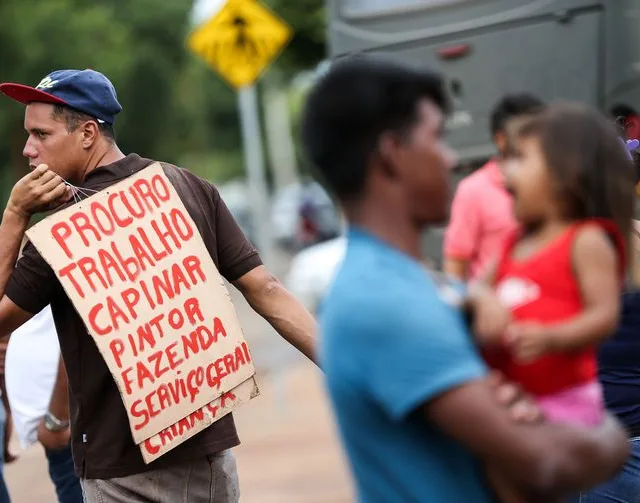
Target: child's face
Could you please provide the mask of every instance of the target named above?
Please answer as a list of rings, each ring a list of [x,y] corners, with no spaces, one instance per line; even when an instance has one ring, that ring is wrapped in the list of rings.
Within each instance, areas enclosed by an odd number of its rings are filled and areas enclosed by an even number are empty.
[[[534,137],[515,140],[513,153],[504,161],[504,169],[507,187],[514,196],[514,211],[519,222],[525,225],[536,224],[545,219],[550,209],[555,207],[552,191],[553,190],[546,162],[538,139]]]

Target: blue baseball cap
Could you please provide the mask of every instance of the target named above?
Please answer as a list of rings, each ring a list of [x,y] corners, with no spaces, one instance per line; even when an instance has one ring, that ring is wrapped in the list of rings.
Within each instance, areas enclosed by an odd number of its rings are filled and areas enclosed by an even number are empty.
[[[33,87],[15,83],[6,83],[0,84],[0,92],[21,103],[26,104],[37,102],[65,105],[96,118],[100,122],[114,125],[117,114],[122,110],[113,85],[102,73],[89,69],[85,70],[59,70],[51,73],[41,80],[37,86]]]

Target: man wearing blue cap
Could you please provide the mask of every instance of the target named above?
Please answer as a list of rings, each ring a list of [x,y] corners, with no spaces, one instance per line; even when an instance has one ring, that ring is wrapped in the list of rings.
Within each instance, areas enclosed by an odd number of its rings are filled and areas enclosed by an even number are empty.
[[[88,502],[114,503],[137,502],[237,502],[239,493],[235,462],[229,450],[239,444],[233,418],[229,414],[147,466],[131,437],[128,417],[119,392],[106,364],[52,270],[32,245],[28,244],[16,264],[21,241],[33,213],[67,202],[71,196],[65,181],[91,192],[103,190],[149,166],[153,161],[134,154],[124,155],[115,143],[114,122],[121,109],[112,83],[101,73],[91,70],[61,70],[49,74],[35,88],[17,84],[0,84],[1,92],[26,106],[24,125],[28,136],[23,152],[33,170],[14,186],[0,225],[0,337],[5,337],[50,303],[56,325],[70,389],[69,403],[73,457]],[[162,162],[165,174],[169,177],[198,228],[213,260],[222,275],[239,289],[252,307],[268,321],[284,338],[308,357],[313,360],[315,323],[311,316],[264,266],[256,250],[243,234],[214,186],[187,171]],[[53,435],[67,426],[67,419],[58,415],[59,410],[50,410],[48,432]]]

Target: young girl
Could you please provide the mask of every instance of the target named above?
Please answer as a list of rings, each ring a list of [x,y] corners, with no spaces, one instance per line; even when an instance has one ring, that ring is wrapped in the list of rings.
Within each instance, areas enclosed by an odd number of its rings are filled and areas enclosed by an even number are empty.
[[[621,290],[626,268],[625,250],[633,219],[635,171],[613,125],[598,113],[576,105],[556,105],[519,124],[511,137],[512,150],[507,161],[506,182],[514,197],[514,209],[521,228],[506,241],[495,265],[482,282],[470,287],[469,305],[472,310],[475,331],[488,363],[535,397],[548,420],[590,426],[600,422],[604,409],[602,390],[597,378],[596,346],[612,334],[618,322]],[[528,500],[503,477],[488,467],[490,479],[502,501],[520,502]]]
[[[634,210],[634,168],[612,125],[599,114],[577,105],[556,105],[519,125],[513,136],[513,150],[507,164],[507,185],[514,195],[514,207],[521,229],[506,242],[495,267],[487,274],[485,285],[491,286],[500,305],[509,311],[508,327],[504,330],[505,317],[482,288],[476,286],[470,301],[474,310],[476,333],[482,345],[487,362],[533,395],[549,420],[589,425],[598,424],[604,409],[601,389],[597,379],[596,346],[613,332],[618,322],[620,293],[626,264],[625,245],[630,232]]]

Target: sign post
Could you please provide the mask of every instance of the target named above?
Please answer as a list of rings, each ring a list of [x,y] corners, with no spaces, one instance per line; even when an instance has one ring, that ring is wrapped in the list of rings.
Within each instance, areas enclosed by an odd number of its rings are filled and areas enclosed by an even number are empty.
[[[277,57],[291,39],[293,32],[290,26],[257,0],[227,0],[220,10],[210,19],[197,28],[189,37],[187,43],[191,50],[202,58],[238,92],[238,103],[241,122],[247,176],[252,198],[252,204],[254,227],[257,231],[257,245],[265,261],[269,264],[272,254],[272,242],[269,225],[262,222],[268,213],[268,200],[261,132],[255,84],[259,77]]]
[[[241,120],[241,125],[247,175],[252,204],[253,220],[257,244],[264,262],[269,265],[273,257],[272,240],[270,225],[261,222],[269,212],[267,184],[265,175],[260,123],[259,122],[257,93],[255,84],[238,89],[238,103]]]

